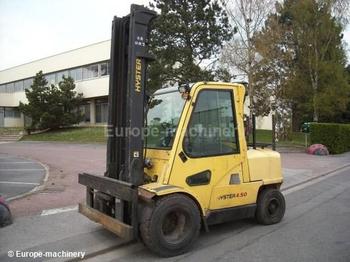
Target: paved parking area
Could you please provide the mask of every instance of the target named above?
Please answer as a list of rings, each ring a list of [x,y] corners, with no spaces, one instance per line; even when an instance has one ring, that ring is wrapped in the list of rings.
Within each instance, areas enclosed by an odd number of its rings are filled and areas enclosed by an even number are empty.
[[[31,191],[35,188],[40,185],[45,177],[46,173],[46,169],[41,164],[36,161],[10,155],[6,154],[0,154],[0,193],[6,200],[11,200],[26,193]]]
[[[88,172],[92,174],[103,175],[106,163],[106,144],[86,144],[43,142],[32,142],[24,141],[13,143],[0,143],[0,157],[4,155],[17,155],[24,162],[28,161],[26,158],[34,159],[43,163],[49,167],[50,174],[43,188],[36,193],[10,202],[10,206],[12,213],[15,217],[25,216],[37,214],[41,214],[43,210],[57,209],[64,207],[72,207],[85,200],[86,194],[86,188],[78,183],[78,173]],[[300,179],[309,179],[313,177],[333,170],[350,163],[350,151],[349,153],[332,156],[318,156],[308,155],[304,153],[281,153],[282,161],[283,173],[285,177],[285,182],[284,187],[288,184],[297,184],[301,182]],[[34,183],[41,183],[37,181],[13,180],[14,181]],[[0,183],[0,192],[4,185]],[[33,174],[28,171],[24,174]],[[0,172],[0,180],[3,179]],[[25,178],[23,174],[20,178]]]
[[[85,201],[86,193],[86,188],[78,183],[78,174],[84,172],[103,175],[105,170],[106,148],[105,144],[82,144],[66,143],[44,142],[29,142],[25,141],[12,143],[0,144],[0,154],[13,155],[20,157],[36,160],[46,165],[49,169],[49,175],[42,188],[35,193],[19,199],[9,202],[11,210],[14,217],[26,216],[30,215],[39,214],[44,210],[53,209],[76,205],[80,202]]]

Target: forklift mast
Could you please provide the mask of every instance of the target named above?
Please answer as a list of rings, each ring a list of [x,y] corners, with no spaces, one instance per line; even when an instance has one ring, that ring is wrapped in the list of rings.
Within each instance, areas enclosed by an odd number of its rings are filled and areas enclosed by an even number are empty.
[[[107,154],[107,164],[105,176],[131,183],[132,185],[137,186],[143,184],[143,142],[143,136],[145,99],[146,71],[147,64],[151,57],[148,52],[148,45],[149,25],[151,20],[157,16],[155,12],[141,6],[136,5],[132,5],[130,15],[121,18],[115,17],[112,24],[111,54],[110,59],[110,72],[108,110],[108,131]]]
[[[144,168],[143,150],[144,146],[143,135],[145,107],[146,67],[151,57],[148,52],[148,45],[149,25],[152,19],[156,17],[156,13],[142,6],[132,5],[130,15],[120,18],[115,17],[112,24],[112,30],[108,110],[108,132],[106,173],[102,176],[85,173],[79,174],[79,183],[86,186],[86,205],[79,204],[79,212],[93,220],[101,223],[109,230],[126,239],[133,239],[138,238],[138,199],[137,190],[138,186],[143,184]]]

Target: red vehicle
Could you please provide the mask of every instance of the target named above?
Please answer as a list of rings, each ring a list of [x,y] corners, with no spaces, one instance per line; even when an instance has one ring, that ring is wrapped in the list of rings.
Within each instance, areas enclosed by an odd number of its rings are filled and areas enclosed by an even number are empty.
[[[12,216],[9,207],[6,203],[4,198],[0,196],[0,227],[2,227],[6,226],[10,224],[12,224]]]

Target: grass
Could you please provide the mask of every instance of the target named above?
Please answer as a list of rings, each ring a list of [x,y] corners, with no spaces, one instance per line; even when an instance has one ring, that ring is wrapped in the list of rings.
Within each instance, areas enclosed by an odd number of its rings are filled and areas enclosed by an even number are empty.
[[[305,134],[300,132],[293,132],[292,137],[291,135],[291,140],[282,141],[278,141],[277,144],[277,145],[282,146],[304,146],[305,144]],[[263,143],[272,143],[272,131],[270,130],[257,130],[256,136],[256,140],[258,144],[260,142]],[[252,134],[250,137],[250,142],[252,142]]]
[[[61,142],[84,143],[105,143],[107,139],[105,135],[105,127],[74,127],[72,128],[68,128],[40,133],[39,134],[25,135],[21,140],[28,141],[56,141]],[[289,141],[282,141],[276,142],[278,146],[305,146],[305,134],[298,132],[292,133],[292,139]],[[257,130],[256,138],[257,142],[266,143],[272,143],[272,130]],[[250,142],[252,142],[252,135],[250,138]]]
[[[106,143],[105,128],[103,127],[73,127],[71,128],[66,128],[57,130],[49,131],[42,133],[23,136],[22,141],[56,141],[61,142],[84,143]]]

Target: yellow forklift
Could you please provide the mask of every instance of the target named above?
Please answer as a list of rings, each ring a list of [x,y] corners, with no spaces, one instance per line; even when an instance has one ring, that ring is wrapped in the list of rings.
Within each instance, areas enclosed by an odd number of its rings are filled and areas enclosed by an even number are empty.
[[[149,24],[157,13],[141,6],[132,5],[130,15],[120,18],[114,18],[112,29],[107,156],[106,173],[102,176],[84,173],[79,175],[79,182],[87,188],[86,203],[79,205],[79,212],[126,240],[141,240],[151,250],[161,256],[175,256],[183,253],[190,249],[198,236],[201,228],[207,231],[211,225],[244,218],[255,217],[258,223],[266,225],[280,222],[285,213],[285,201],[280,189],[283,179],[281,171],[280,155],[273,150],[257,147],[255,141],[251,147],[247,146],[244,124],[245,85],[240,83],[202,82],[159,89],[151,96],[146,96],[146,67],[151,58],[148,52],[148,42]]]

